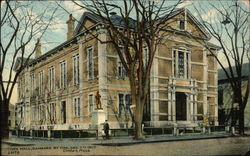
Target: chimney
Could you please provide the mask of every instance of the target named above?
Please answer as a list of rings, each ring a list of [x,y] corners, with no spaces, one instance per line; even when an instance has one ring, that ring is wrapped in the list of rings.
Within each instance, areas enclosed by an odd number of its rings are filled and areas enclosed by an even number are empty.
[[[73,37],[74,29],[74,21],[75,21],[71,13],[69,16],[69,19],[66,23],[68,27],[67,37],[67,41],[68,40]]]
[[[41,46],[40,39],[37,39],[36,47],[35,54],[35,58],[37,58],[41,56],[42,55],[41,50]]]

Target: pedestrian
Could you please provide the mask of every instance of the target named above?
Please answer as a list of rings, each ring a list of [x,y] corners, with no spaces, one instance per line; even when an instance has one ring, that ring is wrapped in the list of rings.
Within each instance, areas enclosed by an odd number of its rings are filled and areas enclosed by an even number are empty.
[[[103,129],[105,134],[105,138],[108,139],[109,139],[109,127],[108,120],[105,120],[105,121]]]

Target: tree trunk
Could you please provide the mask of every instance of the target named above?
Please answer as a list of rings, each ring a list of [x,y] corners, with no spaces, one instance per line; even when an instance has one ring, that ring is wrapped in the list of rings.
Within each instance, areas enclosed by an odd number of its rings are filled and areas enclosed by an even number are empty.
[[[244,108],[243,110],[242,106],[240,106],[239,113],[239,134],[243,136],[244,134]]]
[[[143,109],[141,109],[140,105],[142,103],[137,104],[135,117],[134,121],[135,119],[135,138],[133,138],[137,140],[144,139],[144,137],[142,131],[142,121],[143,113]],[[137,101],[140,102],[142,101]]]
[[[7,99],[3,99],[2,103],[1,104],[1,125],[0,123],[1,127],[1,139],[8,139],[9,137],[9,129],[8,124],[9,108],[9,104]]]

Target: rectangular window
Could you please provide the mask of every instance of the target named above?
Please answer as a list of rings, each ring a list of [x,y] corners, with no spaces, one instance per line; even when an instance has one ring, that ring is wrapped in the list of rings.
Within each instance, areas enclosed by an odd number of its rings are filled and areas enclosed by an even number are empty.
[[[88,79],[93,79],[94,77],[94,67],[93,52],[93,47],[91,46],[92,47],[88,47],[87,50],[87,55],[88,59],[87,63],[89,64],[87,64],[88,70]]]
[[[61,62],[60,63],[60,87],[61,89],[65,89],[67,85],[67,72],[66,65],[66,61],[65,60]]]
[[[50,103],[49,108],[49,117],[51,121],[54,121],[56,118],[56,104],[54,103]]]
[[[45,72],[41,71],[39,73],[39,94],[42,94],[44,91],[44,73]]]
[[[184,52],[180,51],[177,53],[179,54],[178,59],[178,77],[184,77]]]
[[[118,94],[119,100],[119,113],[123,113],[124,111],[124,94]]]
[[[148,47],[145,46],[143,49],[143,63],[144,69],[146,69],[149,59],[149,54]]]
[[[54,92],[55,90],[55,69],[52,65],[50,68],[49,66],[49,92]]]
[[[79,70],[79,54],[77,54],[73,56],[73,81],[74,85],[78,85],[80,81]]]
[[[74,109],[73,107],[74,113],[74,117],[80,117],[80,98],[78,97],[79,98],[74,98],[74,102],[73,100],[74,104],[73,102]]]
[[[184,49],[177,49],[173,50],[173,67],[174,71],[173,72],[175,73],[173,73],[175,77],[181,78],[185,78],[185,79],[190,77],[189,69],[190,63],[190,52]]]
[[[91,94],[90,93],[88,101],[89,103],[89,114],[91,114],[93,112],[94,108],[94,96],[95,95]]]
[[[127,77],[127,74],[125,69],[119,57],[118,58],[117,64],[118,70],[118,78],[123,78]],[[124,48],[121,46],[119,47],[124,59],[125,59]]]
[[[34,93],[35,87],[35,75],[33,74],[30,75],[31,81],[31,93]]]
[[[184,19],[180,19],[179,24],[179,29],[181,30],[185,30],[185,20]]]
[[[66,123],[66,101],[62,101],[61,104],[61,123]]]
[[[118,63],[118,77],[120,78],[124,78],[128,75],[127,74],[123,65],[121,61],[120,60],[119,58]]]
[[[120,114],[126,112],[126,114],[129,110],[131,105],[131,95],[129,94],[125,94],[119,93],[118,96],[119,108],[119,112]]]
[[[128,93],[125,97],[126,111],[129,111],[130,107],[132,104],[131,100],[132,101],[131,99],[131,95],[129,94]]]

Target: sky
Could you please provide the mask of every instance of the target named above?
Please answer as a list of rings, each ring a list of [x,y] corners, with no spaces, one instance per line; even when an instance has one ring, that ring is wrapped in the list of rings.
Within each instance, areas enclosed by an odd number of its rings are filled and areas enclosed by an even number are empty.
[[[66,22],[68,19],[69,13],[70,15],[71,13],[76,20],[75,25],[76,27],[77,23],[85,10],[82,8],[74,4],[73,2],[69,1],[33,1],[31,7],[26,7],[27,11],[30,11],[32,6],[34,7],[33,9],[34,17],[44,10],[44,9],[49,7],[54,8],[58,8],[57,12],[55,13],[55,17],[41,40],[42,48],[42,52],[43,54],[60,44],[66,41],[67,33],[67,27]],[[206,20],[210,21],[212,23],[220,22],[221,21],[216,21],[215,19],[217,15],[217,11],[215,9],[207,7],[208,3],[212,3],[216,5],[217,2],[215,0],[212,0],[208,1],[201,1],[203,6],[206,9],[201,11],[201,17]],[[198,17],[198,14],[195,10],[193,6],[195,6],[197,1],[198,0],[184,0],[184,3],[180,4],[177,8],[181,8],[185,7],[189,9],[193,14],[194,16]],[[35,38],[27,45],[26,49],[31,49],[34,47],[37,38]],[[243,5],[249,9],[250,5],[248,0],[240,0]],[[13,103],[15,103],[17,98],[17,94],[16,89],[13,94],[13,97],[11,101]],[[9,67],[5,67],[5,71],[8,71],[3,73],[4,79],[8,77]],[[23,10],[19,10],[18,9],[17,14],[21,14],[20,15],[19,19]],[[5,3],[4,2],[1,4],[1,8],[4,8]],[[51,10],[47,11],[48,17],[51,13]],[[177,1],[172,1],[172,3],[176,2]],[[20,3],[24,3],[26,1],[24,1]],[[228,0],[227,1],[224,2],[228,2]],[[213,43],[213,38],[212,41]]]

